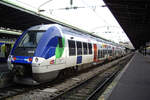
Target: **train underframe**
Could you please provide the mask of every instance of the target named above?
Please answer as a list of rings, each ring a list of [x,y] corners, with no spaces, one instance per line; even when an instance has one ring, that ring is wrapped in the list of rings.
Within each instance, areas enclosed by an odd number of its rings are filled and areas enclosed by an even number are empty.
[[[19,83],[29,85],[37,85],[41,83],[50,81],[58,76],[59,72],[58,70],[56,71],[49,72],[43,73],[33,73],[31,64],[14,64],[14,67],[12,71],[13,71],[14,75],[14,81],[15,83]]]
[[[66,73],[79,71],[90,67],[94,65],[100,64],[104,62],[108,62],[108,60],[104,59],[106,60],[102,60],[98,62],[93,62],[85,64],[79,65],[74,66],[60,70],[53,71],[44,73],[33,73],[32,69],[32,65],[30,64],[26,64],[16,63],[12,64],[14,65],[12,72],[13,70],[14,75],[14,79],[15,83],[19,83],[29,85],[37,85],[41,83],[47,82],[52,80],[59,76],[60,77],[64,77]],[[115,58],[111,58],[112,61]],[[110,59],[109,60],[110,62]]]

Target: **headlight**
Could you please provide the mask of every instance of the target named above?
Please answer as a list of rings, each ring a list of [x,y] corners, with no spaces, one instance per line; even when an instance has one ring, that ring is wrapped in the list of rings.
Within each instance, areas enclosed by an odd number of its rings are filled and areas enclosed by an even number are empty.
[[[45,59],[41,57],[33,57],[32,66],[36,67],[37,66],[41,65],[41,62],[42,64]]]
[[[9,55],[7,61],[10,61],[10,63],[12,59],[12,55]]]
[[[39,59],[36,57],[35,60],[35,62],[38,62]]]

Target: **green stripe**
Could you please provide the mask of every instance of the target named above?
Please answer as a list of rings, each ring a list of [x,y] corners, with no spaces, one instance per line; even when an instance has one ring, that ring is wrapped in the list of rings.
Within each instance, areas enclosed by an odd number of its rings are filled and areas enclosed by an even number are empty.
[[[60,58],[63,54],[65,45],[65,40],[66,39],[62,38],[62,43],[63,47],[61,48],[59,48],[59,42],[57,45],[55,53],[56,57],[56,58]]]

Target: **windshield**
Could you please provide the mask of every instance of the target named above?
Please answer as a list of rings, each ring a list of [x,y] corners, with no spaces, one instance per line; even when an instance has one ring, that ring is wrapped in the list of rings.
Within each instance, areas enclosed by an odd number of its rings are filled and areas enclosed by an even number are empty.
[[[28,31],[23,37],[20,42],[18,47],[37,47],[37,45],[44,32],[45,31]]]

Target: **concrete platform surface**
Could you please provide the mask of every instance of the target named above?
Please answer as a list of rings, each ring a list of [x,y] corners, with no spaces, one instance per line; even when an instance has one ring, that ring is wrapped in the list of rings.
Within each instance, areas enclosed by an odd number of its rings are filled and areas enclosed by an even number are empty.
[[[150,100],[150,56],[144,56],[137,52],[136,52],[126,70],[123,74],[121,78],[114,89],[113,90],[109,97],[108,96],[108,100]]]

